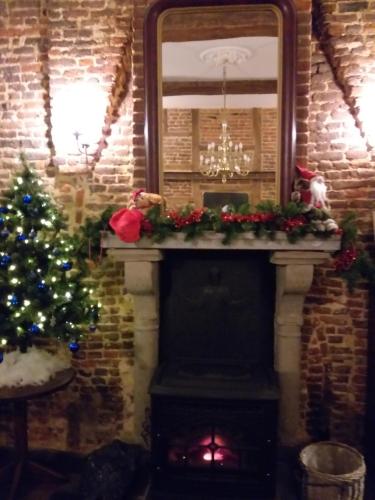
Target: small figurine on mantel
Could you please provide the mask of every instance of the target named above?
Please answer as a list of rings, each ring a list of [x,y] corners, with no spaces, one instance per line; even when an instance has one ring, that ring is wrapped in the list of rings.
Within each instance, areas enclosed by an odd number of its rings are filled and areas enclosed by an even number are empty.
[[[296,167],[297,175],[294,181],[294,190],[292,194],[292,201],[305,203],[309,207],[319,208],[325,210],[329,210],[329,202],[327,196],[327,188],[323,176],[319,175],[315,172],[308,170],[307,168],[297,164]]]
[[[138,189],[132,193],[131,198],[126,208],[120,209],[113,213],[113,214],[109,221],[109,224],[119,239],[128,243],[132,243],[139,240],[142,224],[144,221],[146,212],[154,206],[160,206],[162,210],[165,208],[165,199],[158,194],[150,193],[145,192],[143,189]]]
[[[130,201],[127,208],[131,209],[135,208],[139,210],[144,214],[153,206],[158,205],[164,210],[166,205],[165,199],[161,195],[153,193],[149,193],[142,189],[138,189],[132,193]]]

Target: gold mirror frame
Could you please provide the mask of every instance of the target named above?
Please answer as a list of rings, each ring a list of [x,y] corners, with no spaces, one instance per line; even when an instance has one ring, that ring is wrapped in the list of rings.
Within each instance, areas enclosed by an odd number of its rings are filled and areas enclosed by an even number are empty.
[[[161,120],[160,102],[161,92],[160,78],[161,71],[159,27],[161,18],[166,15],[168,9],[212,7],[219,8],[223,6],[245,5],[274,7],[278,12],[282,24],[281,43],[281,92],[279,96],[280,108],[280,126],[279,135],[280,139],[279,156],[279,202],[286,203],[290,198],[292,180],[295,164],[295,142],[296,138],[295,97],[296,51],[296,14],[293,0],[161,0],[157,0],[148,9],[145,17],[144,30],[144,63],[145,85],[145,137],[146,159],[146,189],[151,192],[160,192],[160,136],[159,136]]]

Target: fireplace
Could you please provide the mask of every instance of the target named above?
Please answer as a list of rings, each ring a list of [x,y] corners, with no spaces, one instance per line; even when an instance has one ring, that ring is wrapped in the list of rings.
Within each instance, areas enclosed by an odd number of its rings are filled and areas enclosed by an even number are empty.
[[[273,367],[273,324],[275,293],[275,268],[269,261],[268,252],[244,252],[238,253],[231,251],[197,252],[191,251],[165,251],[160,273],[160,311],[159,364],[150,386],[151,414],[152,498],[247,498],[251,497],[268,498],[273,496],[276,458],[278,389]]]
[[[134,244],[125,244],[110,234],[103,238],[102,244],[113,258],[124,263],[126,289],[134,297],[134,431],[129,438],[141,442],[150,404],[150,382],[152,378],[153,429],[157,438],[159,425],[165,436],[157,445],[162,457],[161,464],[173,470],[175,479],[184,466],[189,474],[198,456],[207,455],[206,447],[214,454],[208,465],[201,464],[199,475],[194,472],[196,492],[201,490],[200,478],[208,474],[214,482],[221,476],[228,486],[233,469],[229,469],[229,455],[232,468],[237,467],[238,479],[246,476],[253,466],[261,466],[260,454],[256,454],[258,461],[252,465],[246,461],[246,449],[238,444],[258,438],[264,443],[256,424],[239,428],[236,424],[236,413],[252,415],[254,420],[278,417],[277,440],[284,446],[301,445],[306,437],[300,425],[300,352],[303,302],[312,282],[314,266],[327,260],[340,246],[340,237],[321,240],[312,236],[292,244],[288,242],[285,234],[277,233],[274,240],[258,238],[252,235],[239,236],[229,247],[235,257],[259,251],[269,259],[269,267],[275,271],[274,315],[268,314],[273,326],[273,363],[278,384],[274,380],[273,370],[267,370],[268,364],[250,364],[247,373],[239,363],[235,367],[227,360],[216,364],[210,376],[210,384],[202,398],[201,388],[194,385],[194,381],[206,376],[207,356],[202,364],[179,359],[177,366],[164,362],[164,358],[173,361],[166,349],[170,342],[158,344],[163,320],[163,307],[159,306],[161,295],[164,291],[163,264],[170,252],[175,253],[187,250],[211,256],[217,251],[226,252],[228,248],[221,243],[222,235],[207,234],[192,242],[185,242],[183,234],[177,234],[158,245],[145,238]],[[180,419],[190,421],[183,403],[190,398],[189,409],[197,418],[197,426],[179,430],[173,425]],[[251,396],[250,385],[246,386],[246,380],[255,371],[261,380],[251,387],[267,388],[262,397],[258,394]],[[222,375],[230,379],[226,382],[230,401],[220,394],[220,407],[216,406],[215,383],[223,385]],[[219,416],[227,411],[228,402],[232,416],[224,422]],[[257,352],[267,360],[270,353],[269,346]],[[226,471],[221,471],[220,454],[226,457]],[[180,379],[178,389],[186,394],[178,393],[173,381],[176,377]],[[188,460],[179,461],[179,457],[190,451]],[[264,440],[271,439],[269,454],[273,455],[272,434]],[[265,428],[274,429],[275,423],[270,422]],[[244,488],[257,488],[249,482]],[[176,398],[178,403],[178,409],[172,404]],[[265,444],[263,450],[266,457],[268,451]],[[242,389],[248,394],[244,399]],[[206,405],[207,411],[198,404]],[[160,469],[161,477],[165,470]]]
[[[277,407],[277,391],[273,380],[269,382],[268,392],[264,399],[260,399],[258,394],[248,394],[246,399],[229,393],[225,394],[220,390],[220,397],[209,398],[192,395],[193,387],[189,396],[175,394],[170,396],[161,393],[165,391],[165,382],[160,385],[154,380],[152,391],[152,499],[202,498],[206,499],[233,498],[272,498],[274,491]]]

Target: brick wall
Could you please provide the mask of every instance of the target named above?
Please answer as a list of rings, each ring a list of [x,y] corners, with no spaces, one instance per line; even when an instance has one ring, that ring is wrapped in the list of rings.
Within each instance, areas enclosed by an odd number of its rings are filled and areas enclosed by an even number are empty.
[[[364,240],[371,237],[371,214],[375,177],[373,152],[368,147],[366,134],[369,130],[361,120],[363,108],[371,104],[363,103],[362,109],[357,107],[372,76],[374,63],[373,38],[373,26],[370,22],[375,12],[375,2],[323,1],[314,2],[314,37],[312,48],[311,82],[308,129],[308,160],[310,167],[323,173],[327,181],[333,214],[337,219],[350,210],[355,210]],[[302,365],[304,376],[303,401],[303,415],[308,433],[313,437],[319,439],[328,437],[354,443],[360,442],[362,436],[366,385],[368,296],[366,283],[359,283],[353,293],[349,293],[345,284],[336,277],[330,265],[320,267],[316,273],[312,289],[306,302],[303,335]]]
[[[140,169],[135,168],[133,153],[137,151],[140,133],[133,134],[137,103],[132,101],[132,51],[133,9],[132,2],[120,2],[113,0],[52,0],[42,3],[31,0],[14,0],[5,7],[5,2],[0,2],[0,94],[1,112],[0,135],[0,188],[4,189],[17,168],[19,155],[22,150],[34,164],[40,176],[53,191],[58,202],[63,204],[72,226],[81,223],[84,217],[98,214],[110,204],[124,205],[133,185],[139,182]],[[122,265],[107,262],[92,273],[97,295],[103,305],[103,312],[99,327],[83,345],[74,362],[78,372],[74,382],[63,393],[30,404],[30,445],[65,449],[88,450],[127,432],[131,423],[132,407],[132,312],[131,299],[123,294]],[[102,118],[102,128],[93,169],[87,169],[82,157],[74,153],[61,157],[55,146],[56,100],[60,90],[65,86],[80,80],[94,82],[103,93],[107,102]],[[1,444],[10,442],[8,407],[2,407],[0,417]]]
[[[143,19],[146,0],[48,0],[41,5],[33,0],[13,0],[6,5],[0,0],[0,190],[6,187],[17,166],[20,149],[24,150],[58,200],[64,203],[72,227],[87,216],[99,213],[110,204],[124,205],[133,186],[144,186],[145,169],[142,40]],[[297,158],[324,174],[329,184],[333,213],[338,217],[349,208],[359,212],[363,234],[369,234],[375,179],[374,156],[366,143],[366,123],[358,103],[365,86],[371,83],[374,75],[373,22],[375,14],[375,2],[315,0],[314,5],[314,39],[311,27],[312,0],[295,0],[298,11],[297,137]],[[97,331],[83,345],[76,360],[77,378],[69,388],[59,394],[31,404],[30,445],[87,451],[126,433],[131,423],[132,407],[132,299],[123,293],[122,266],[107,261],[93,272],[97,294],[104,306],[101,322]],[[367,292],[365,284],[360,284],[350,296],[343,282],[335,277],[329,264],[317,270],[312,290],[306,301],[302,356],[303,384],[302,423],[311,437],[330,436],[350,442],[358,442],[361,435],[365,400]],[[54,126],[54,100],[64,86],[82,78],[95,83],[105,96],[106,104],[101,135],[94,162],[95,170],[87,169],[79,154],[60,155],[55,145]],[[0,444],[10,443],[9,407],[2,407],[0,417]]]

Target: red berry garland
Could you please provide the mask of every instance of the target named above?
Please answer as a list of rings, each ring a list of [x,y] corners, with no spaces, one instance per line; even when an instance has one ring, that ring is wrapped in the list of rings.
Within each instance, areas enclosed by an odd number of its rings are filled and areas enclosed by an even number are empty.
[[[355,261],[356,261],[358,253],[356,248],[353,246],[351,246],[347,248],[342,250],[338,255],[335,260],[335,268],[337,272],[341,272],[349,270]]]

